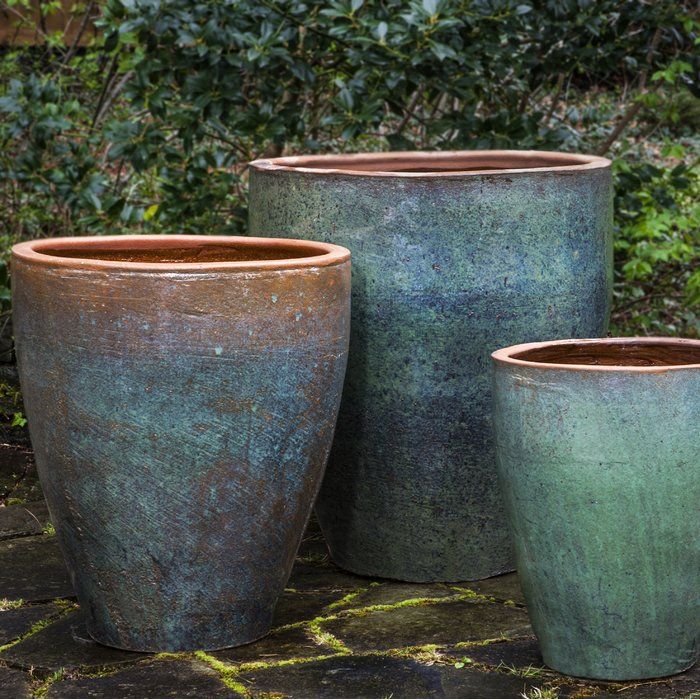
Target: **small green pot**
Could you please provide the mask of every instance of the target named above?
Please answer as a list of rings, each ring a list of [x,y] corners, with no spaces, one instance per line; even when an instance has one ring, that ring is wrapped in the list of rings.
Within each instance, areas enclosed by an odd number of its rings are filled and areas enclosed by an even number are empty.
[[[700,637],[700,407],[700,341],[657,338],[617,338],[596,340],[569,340],[513,346],[494,352],[494,421],[499,480],[515,545],[516,561],[532,622],[546,665],[569,675],[612,680],[651,678],[682,672],[697,660]]]

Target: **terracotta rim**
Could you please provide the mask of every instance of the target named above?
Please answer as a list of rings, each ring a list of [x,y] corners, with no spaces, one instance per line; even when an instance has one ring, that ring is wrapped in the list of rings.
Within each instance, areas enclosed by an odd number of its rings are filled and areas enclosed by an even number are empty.
[[[13,257],[28,263],[49,267],[94,270],[121,270],[155,272],[259,271],[323,267],[342,263],[350,260],[350,252],[345,248],[334,244],[293,239],[232,236],[171,235],[121,235],[51,238],[24,242],[14,245],[12,249]],[[195,248],[206,246],[239,246],[272,249],[276,247],[316,252],[306,257],[233,261],[165,262],[136,262],[74,257],[62,257],[54,253],[46,254],[43,250],[77,249],[122,250],[177,248]]]
[[[493,176],[540,172],[573,173],[586,170],[603,169],[610,167],[612,161],[599,156],[542,151],[494,150],[476,150],[472,151],[422,151],[386,152],[328,155],[307,155],[255,160],[249,164],[251,168],[260,171],[300,172],[319,175],[330,174],[373,177],[423,178],[444,178],[486,175]]]
[[[495,363],[507,366],[517,366],[542,369],[550,369],[574,371],[656,373],[673,370],[696,369],[700,370],[700,363],[664,365],[612,365],[572,364],[545,362],[521,359],[513,356],[521,353],[542,348],[571,345],[657,345],[692,348],[700,350],[700,340],[664,337],[616,337],[612,338],[571,339],[521,344],[500,349],[491,354]]]

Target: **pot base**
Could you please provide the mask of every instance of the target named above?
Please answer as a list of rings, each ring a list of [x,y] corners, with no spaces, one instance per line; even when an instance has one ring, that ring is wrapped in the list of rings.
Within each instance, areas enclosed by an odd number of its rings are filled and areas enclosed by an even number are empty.
[[[338,567],[350,573],[364,577],[385,579],[391,581],[420,584],[427,583],[449,583],[475,581],[483,580],[514,572],[515,568],[511,566],[505,566],[501,568],[496,568],[484,574],[465,574],[464,576],[446,577],[437,573],[433,575],[413,573],[406,570],[401,572],[389,571],[383,567],[366,567],[349,563],[330,552],[330,559]]]
[[[553,664],[544,659],[546,666],[557,673],[584,680],[596,681],[619,682],[654,680],[661,680],[674,677],[694,667],[698,660],[696,660],[687,665],[676,666],[672,669],[659,671],[649,675],[648,671],[642,672],[638,675],[620,674],[608,673],[584,674],[580,671],[565,664]]]
[[[204,640],[200,643],[193,642],[182,645],[178,644],[153,644],[134,642],[130,644],[127,640],[107,641],[107,638],[94,630],[88,620],[86,624],[88,634],[93,641],[103,646],[131,652],[148,653],[179,653],[199,651],[212,652],[242,646],[256,642],[268,635],[271,629],[271,624],[250,633],[226,640],[208,642]]]

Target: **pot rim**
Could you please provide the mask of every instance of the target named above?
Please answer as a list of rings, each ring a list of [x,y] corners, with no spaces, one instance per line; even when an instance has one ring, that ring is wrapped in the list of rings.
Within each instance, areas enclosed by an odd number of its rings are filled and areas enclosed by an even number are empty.
[[[627,372],[647,374],[660,373],[672,370],[700,369],[700,363],[692,364],[642,366],[638,365],[610,365],[574,364],[543,362],[521,359],[514,357],[518,353],[541,348],[570,345],[594,345],[598,344],[607,345],[614,344],[621,345],[625,344],[648,345],[671,345],[679,347],[692,347],[700,349],[700,340],[657,336],[645,337],[634,336],[624,337],[569,339],[527,343],[515,345],[499,349],[490,355],[496,365],[574,371],[615,372]]]
[[[263,171],[298,172],[315,175],[345,175],[352,176],[410,178],[461,178],[486,175],[493,177],[521,174],[555,172],[559,174],[567,174],[583,171],[609,168],[612,161],[600,156],[547,151],[501,150],[463,150],[459,151],[396,151],[367,153],[290,156],[255,160],[248,164],[252,170]],[[470,161],[476,169],[454,170],[441,170],[439,166],[448,164],[460,161],[468,165]],[[521,160],[524,167],[492,167],[502,162]],[[423,171],[395,170],[401,165],[419,167]],[[384,164],[395,167],[392,169],[381,169]],[[425,170],[432,167],[436,170]]]
[[[37,239],[16,244],[12,247],[12,257],[28,263],[54,268],[69,268],[85,270],[120,270],[169,273],[178,272],[192,272],[239,271],[244,272],[285,270],[324,267],[340,264],[350,259],[350,251],[344,247],[329,243],[295,239],[240,236],[175,235],[139,234],[140,235],[82,236]],[[295,258],[290,258],[232,261],[173,262],[137,262],[61,256],[43,253],[42,249],[73,249],[79,248],[105,250],[199,247],[203,244],[225,246],[232,244],[268,248],[282,246],[287,249],[317,250],[318,254]]]

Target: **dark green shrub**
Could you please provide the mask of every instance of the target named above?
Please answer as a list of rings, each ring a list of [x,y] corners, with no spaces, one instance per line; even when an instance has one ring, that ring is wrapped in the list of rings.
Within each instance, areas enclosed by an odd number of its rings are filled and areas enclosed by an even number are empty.
[[[634,295],[646,296],[657,275],[670,283],[681,265],[670,312],[655,305],[637,325],[631,313],[618,315],[621,330],[690,332],[697,281],[691,272],[698,245],[684,224],[645,234],[651,206],[670,216],[686,216],[689,172],[663,168],[651,174],[636,162],[657,160],[635,146],[648,133],[674,138],[688,134],[680,109],[698,91],[694,79],[700,61],[693,47],[698,29],[689,3],[588,0],[223,0],[108,0],[102,8],[101,35],[86,48],[64,45],[59,35],[48,36],[45,45],[23,50],[5,50],[0,59],[0,218],[5,258],[10,244],[20,238],[79,233],[113,233],[125,231],[244,233],[246,214],[246,162],[258,156],[293,152],[399,148],[530,148],[590,151],[612,150],[631,164],[617,166],[619,302],[636,313],[642,308]],[[669,194],[664,200],[644,199],[660,187]]]

